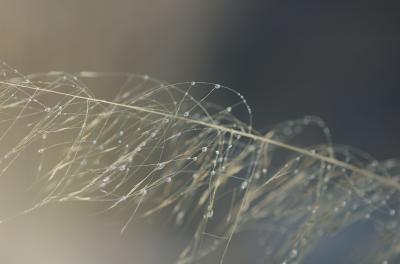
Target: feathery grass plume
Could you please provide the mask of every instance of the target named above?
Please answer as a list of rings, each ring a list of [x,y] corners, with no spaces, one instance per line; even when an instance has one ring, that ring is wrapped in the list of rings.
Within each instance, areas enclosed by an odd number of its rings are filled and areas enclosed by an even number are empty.
[[[372,250],[353,256],[352,260],[367,263],[391,263],[399,259],[400,233],[397,214],[400,185],[398,179],[400,168],[398,159],[380,163],[367,154],[349,147],[332,145],[329,129],[320,118],[310,116],[280,124],[263,136],[252,128],[250,108],[243,96],[231,89],[220,85],[201,82],[170,84],[146,76],[124,73],[99,73],[83,72],[71,75],[60,71],[24,76],[2,62],[0,69],[0,147],[1,154],[0,177],[6,177],[24,163],[34,183],[31,189],[39,195],[28,209],[9,217],[3,216],[4,221],[51,203],[74,201],[102,202],[106,209],[123,208],[131,213],[121,232],[128,227],[133,218],[151,217],[157,214],[171,215],[170,225],[184,226],[193,233],[190,240],[177,258],[177,263],[191,263],[204,260],[209,263],[222,262],[229,251],[232,240],[250,234],[252,242],[251,247],[260,263],[301,263],[315,248],[321,239],[360,222],[369,221],[374,227],[374,239],[364,242]],[[320,141],[308,146],[301,146],[302,134],[320,132]],[[114,93],[114,99],[100,99],[94,95],[103,87]],[[222,97],[236,98],[232,104],[223,106],[219,103]]]

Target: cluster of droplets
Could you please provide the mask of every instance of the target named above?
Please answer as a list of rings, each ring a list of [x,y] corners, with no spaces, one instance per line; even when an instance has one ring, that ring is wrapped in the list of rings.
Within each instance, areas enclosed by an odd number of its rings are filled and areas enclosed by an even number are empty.
[[[256,228],[257,246],[266,260],[273,259],[285,264],[299,263],[311,252],[320,239],[358,222],[371,221],[378,223],[381,239],[376,242],[376,254],[369,259],[388,264],[399,255],[397,248],[400,244],[398,220],[398,190],[353,170],[348,166],[340,166],[341,162],[359,167],[390,180],[400,173],[398,162],[380,163],[365,153],[346,147],[337,147],[332,144],[330,131],[320,118],[309,116],[280,124],[263,136],[252,129],[250,108],[243,95],[219,84],[192,82],[171,85],[157,81],[146,75],[120,74],[123,84],[113,101],[96,100],[86,81],[98,81],[96,88],[101,89],[105,75],[87,72],[74,75],[58,72],[41,75],[24,76],[4,64],[0,69],[0,105],[3,112],[0,142],[2,148],[1,175],[10,173],[19,160],[34,153],[35,186],[42,186],[42,198],[31,206],[36,208],[52,202],[75,200],[105,202],[110,209],[124,206],[130,217],[123,229],[127,228],[130,220],[136,215],[149,216],[166,211],[173,216],[174,224],[181,226],[191,220],[193,236],[177,261],[185,264],[223,248],[227,249],[232,237]],[[316,128],[322,139],[314,145],[296,152],[270,142],[275,141],[290,145],[310,128]],[[222,95],[231,95],[237,102],[223,107],[215,101]],[[248,120],[238,120],[234,115],[248,113]],[[317,156],[329,158],[340,163],[330,162]],[[228,251],[218,257],[221,261]],[[206,239],[212,239],[210,243],[202,243]]]

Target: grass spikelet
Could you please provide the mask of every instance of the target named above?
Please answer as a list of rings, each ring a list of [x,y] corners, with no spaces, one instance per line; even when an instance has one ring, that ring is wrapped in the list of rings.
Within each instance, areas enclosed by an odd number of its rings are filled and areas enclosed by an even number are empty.
[[[252,249],[261,263],[302,263],[323,239],[360,222],[369,222],[376,227],[373,241],[365,241],[372,250],[362,253],[363,263],[390,263],[398,259],[400,247],[398,218],[400,185],[398,179],[400,169],[398,160],[379,162],[364,152],[349,147],[333,145],[329,129],[320,118],[309,116],[280,124],[264,135],[253,129],[251,109],[242,95],[223,85],[198,82],[171,84],[153,79],[146,75],[81,72],[77,74],[54,72],[24,76],[4,63],[0,67],[0,142],[1,158],[0,177],[7,177],[24,164],[32,181],[31,191],[35,192],[37,199],[25,210],[9,216],[2,216],[5,221],[49,204],[72,201],[98,202],[107,210],[122,208],[130,213],[120,232],[125,232],[134,218],[148,218],[168,215],[170,225],[184,227],[191,232],[191,239],[177,258],[177,263],[191,263],[204,260],[209,263],[222,262],[230,253],[230,245],[250,233],[252,240]],[[302,137],[309,133],[319,139],[310,145],[302,145]],[[107,89],[114,97],[102,99],[96,96],[99,89]],[[222,97],[232,99],[232,104],[220,105]],[[361,262],[359,254],[353,258]]]

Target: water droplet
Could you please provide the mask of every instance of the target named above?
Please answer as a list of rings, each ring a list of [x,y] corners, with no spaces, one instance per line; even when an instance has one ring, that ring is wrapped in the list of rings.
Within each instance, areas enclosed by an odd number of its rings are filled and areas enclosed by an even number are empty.
[[[164,168],[165,166],[165,164],[163,163],[158,163],[157,165],[157,169],[160,170]]]
[[[202,147],[201,151],[203,152],[203,153],[207,151],[209,149],[206,147]]]
[[[214,88],[215,87],[217,89],[219,89],[221,86],[219,84],[215,84]]]
[[[186,117],[188,117],[189,116],[189,112],[184,112],[183,116]]]
[[[243,181],[241,185],[241,189],[243,190],[247,188],[248,184],[248,182],[247,181]]]
[[[213,210],[211,209],[210,208],[207,212],[206,217],[208,218],[212,218],[213,214]]]
[[[183,221],[184,215],[185,215],[184,211],[180,211],[177,215],[176,219],[176,223],[177,225],[181,225]]]
[[[292,258],[296,258],[298,254],[298,253],[297,249],[292,249],[290,253],[290,257]]]

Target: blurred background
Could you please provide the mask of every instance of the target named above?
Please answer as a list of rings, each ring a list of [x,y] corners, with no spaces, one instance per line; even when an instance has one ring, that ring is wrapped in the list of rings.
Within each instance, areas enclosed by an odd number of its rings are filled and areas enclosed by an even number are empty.
[[[26,74],[56,70],[75,72],[83,70],[98,71],[117,71],[143,73],[172,83],[184,81],[209,81],[229,86],[244,95],[253,110],[255,127],[264,132],[277,123],[310,114],[322,117],[332,130],[334,142],[361,148],[381,160],[400,156],[400,73],[400,8],[396,1],[273,1],[226,1],[168,1],[122,0],[114,1],[96,0],[40,1],[1,0],[0,5],[0,59]],[[118,233],[106,228],[101,232],[107,223],[93,225],[94,219],[71,220],[66,208],[65,217],[41,217],[33,215],[28,226],[26,220],[18,220],[11,228],[0,227],[0,260],[12,263],[163,263],[151,254],[160,248],[167,252],[174,242],[161,240],[153,229],[144,244],[121,240]],[[328,263],[329,258],[321,256],[315,263]],[[56,253],[50,254],[46,249],[50,244]],[[68,223],[70,227],[57,231]]]

